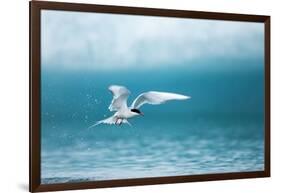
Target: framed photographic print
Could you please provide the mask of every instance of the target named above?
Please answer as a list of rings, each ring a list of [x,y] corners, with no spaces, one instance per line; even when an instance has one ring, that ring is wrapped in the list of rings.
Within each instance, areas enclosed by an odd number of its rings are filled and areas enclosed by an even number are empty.
[[[270,177],[270,16],[160,9],[112,6],[50,2],[30,1],[30,192],[156,184],[264,177]]]

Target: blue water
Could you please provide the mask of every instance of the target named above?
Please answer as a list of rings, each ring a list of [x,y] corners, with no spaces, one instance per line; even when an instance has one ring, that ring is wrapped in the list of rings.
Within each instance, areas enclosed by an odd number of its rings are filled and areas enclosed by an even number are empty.
[[[51,70],[42,68],[41,113],[42,128],[41,139],[41,182],[45,184],[52,183],[57,183],[152,177],[251,171],[260,171],[264,169],[264,118],[263,71],[262,64],[248,65],[259,61],[253,60],[249,61],[237,61],[239,67],[235,68],[216,69],[212,68],[202,71],[202,69],[166,69],[158,70],[157,73],[149,71],[112,71],[108,72]],[[130,120],[132,127],[127,125],[117,126],[100,125],[96,127],[88,129],[88,127],[97,121],[111,115],[107,108],[111,100],[111,96],[107,89],[110,84],[118,84],[123,85],[130,89],[132,94],[129,99],[129,104],[140,92],[152,90],[167,91],[190,95],[192,99],[185,101],[173,101],[160,106],[145,105],[141,110],[145,113],[145,117],[140,117]],[[240,68],[244,65],[251,67]]]

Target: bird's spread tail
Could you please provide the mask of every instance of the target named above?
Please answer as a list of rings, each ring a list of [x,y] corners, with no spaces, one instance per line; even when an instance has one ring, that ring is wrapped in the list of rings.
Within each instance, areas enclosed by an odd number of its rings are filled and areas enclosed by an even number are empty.
[[[125,119],[121,119],[123,120],[119,119],[118,121],[118,118],[114,116],[112,116],[103,120],[101,120],[97,122],[93,125],[89,127],[88,128],[88,129],[96,126],[102,124],[106,124],[113,125],[111,124],[122,125],[120,124],[125,123],[131,126],[131,124]],[[121,123],[119,122],[122,121]]]

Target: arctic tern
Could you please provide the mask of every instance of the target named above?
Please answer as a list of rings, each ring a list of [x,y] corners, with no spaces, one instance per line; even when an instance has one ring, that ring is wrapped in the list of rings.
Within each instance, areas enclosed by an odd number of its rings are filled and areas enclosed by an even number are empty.
[[[103,120],[98,121],[97,123],[89,127],[93,127],[96,126],[100,124],[110,124],[120,125],[124,123],[131,125],[128,121],[127,119],[129,119],[139,115],[144,115],[139,109],[142,105],[146,104],[150,104],[155,105],[162,104],[170,100],[184,100],[189,99],[192,97],[179,94],[166,92],[151,91],[147,92],[141,94],[135,99],[130,107],[127,106],[127,101],[128,97],[130,94],[130,92],[126,87],[117,85],[112,85],[108,88],[111,93],[112,93],[113,97],[113,98],[109,107],[107,108],[111,111],[117,111],[114,115]]]

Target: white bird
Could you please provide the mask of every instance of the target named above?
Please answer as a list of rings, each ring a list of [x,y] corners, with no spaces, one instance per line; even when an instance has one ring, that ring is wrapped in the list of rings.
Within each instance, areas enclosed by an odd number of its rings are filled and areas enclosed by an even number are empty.
[[[128,121],[127,119],[132,118],[139,115],[144,115],[139,109],[142,105],[146,104],[150,104],[155,105],[162,104],[170,100],[184,100],[189,99],[192,97],[179,94],[166,92],[149,91],[141,94],[135,99],[130,107],[127,106],[127,101],[128,97],[130,94],[130,92],[126,87],[122,86],[115,85],[111,85],[108,89],[112,92],[113,98],[109,107],[110,112],[111,111],[116,111],[116,113],[112,116],[103,120],[99,121],[95,124],[89,127],[93,127],[100,124],[110,124],[121,125],[122,123],[126,123],[130,125],[131,125]]]

